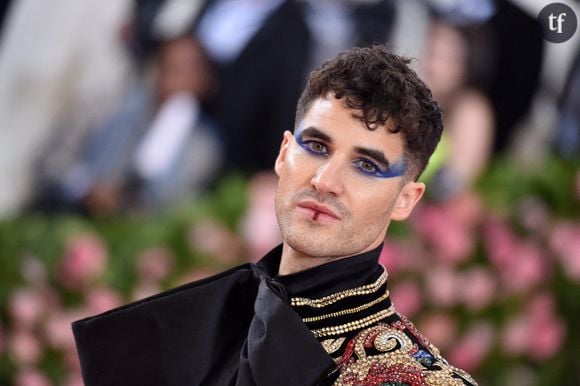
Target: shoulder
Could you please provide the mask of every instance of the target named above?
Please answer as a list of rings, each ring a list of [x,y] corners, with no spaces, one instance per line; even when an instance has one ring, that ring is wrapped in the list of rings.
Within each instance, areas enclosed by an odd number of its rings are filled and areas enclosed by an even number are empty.
[[[397,320],[390,323],[380,323],[358,333],[348,344],[342,356],[337,361],[340,373],[335,385],[352,385],[403,384],[412,386],[433,385],[460,386],[477,384],[469,374],[451,365],[440,355],[439,350],[435,347],[421,334],[417,330],[413,324],[404,317],[400,316]]]

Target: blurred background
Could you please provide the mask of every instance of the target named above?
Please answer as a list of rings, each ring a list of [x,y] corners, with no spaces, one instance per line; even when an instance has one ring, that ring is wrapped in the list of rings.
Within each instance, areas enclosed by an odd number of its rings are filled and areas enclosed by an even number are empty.
[[[343,49],[359,44],[386,43],[396,52],[414,58],[413,65],[445,109],[445,135],[423,178],[428,186],[428,196],[406,224],[392,224],[381,259],[391,273],[391,292],[399,311],[407,315],[453,364],[470,372],[481,385],[580,385],[580,31],[564,44],[546,42],[536,16],[549,1],[531,0],[127,0],[105,2],[94,0],[11,0],[0,4],[0,386],[83,385],[70,327],[72,321],[260,257],[280,241],[274,213],[275,178],[272,167],[284,130],[293,128],[294,108],[308,72]],[[579,1],[564,1],[580,16]]]

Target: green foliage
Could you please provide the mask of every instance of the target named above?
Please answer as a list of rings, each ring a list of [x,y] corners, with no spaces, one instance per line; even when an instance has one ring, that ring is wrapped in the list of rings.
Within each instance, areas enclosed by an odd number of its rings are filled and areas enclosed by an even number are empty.
[[[542,164],[530,169],[525,169],[518,166],[506,159],[497,159],[489,169],[485,176],[479,180],[478,188],[486,202],[487,207],[500,209],[509,213],[517,204],[527,197],[538,197],[546,203],[553,215],[569,218],[578,218],[580,214],[580,208],[574,186],[578,171],[580,170],[577,162],[572,162],[554,158],[548,158]]]

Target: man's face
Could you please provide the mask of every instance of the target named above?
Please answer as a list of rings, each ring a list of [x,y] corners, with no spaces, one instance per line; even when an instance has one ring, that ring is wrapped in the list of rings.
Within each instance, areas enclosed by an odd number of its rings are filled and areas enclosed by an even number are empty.
[[[276,196],[276,213],[284,241],[295,250],[305,255],[315,257],[346,257],[374,249],[383,241],[390,219],[405,219],[425,190],[423,184],[412,182],[403,182],[404,160],[403,140],[399,133],[393,134],[383,126],[371,131],[359,120],[352,117],[353,110],[346,107],[342,101],[330,94],[325,98],[320,98],[314,101],[295,133],[285,132],[279,155],[275,167],[279,180]]]
[[[159,94],[162,100],[177,93],[182,93],[191,94],[201,99],[207,93],[211,86],[213,79],[213,72],[203,52],[202,48],[198,42],[190,38],[181,38],[164,45],[159,56],[157,85]]]

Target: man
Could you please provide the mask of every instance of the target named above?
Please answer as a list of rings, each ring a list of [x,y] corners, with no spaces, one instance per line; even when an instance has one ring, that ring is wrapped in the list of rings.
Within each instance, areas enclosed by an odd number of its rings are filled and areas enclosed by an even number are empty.
[[[276,196],[276,211],[284,242],[256,264],[247,264],[218,275],[73,324],[86,385],[163,385],[471,385],[475,383],[466,373],[450,366],[406,318],[397,314],[389,298],[386,270],[377,261],[390,220],[405,220],[422,195],[426,187],[417,181],[439,139],[442,131],[441,111],[424,84],[408,66],[409,61],[392,54],[382,46],[355,48],[341,54],[312,73],[298,103],[294,134],[285,131],[275,167],[279,180]]]
[[[79,210],[90,215],[99,216],[130,211],[152,211],[164,208],[177,201],[198,195],[206,189],[219,174],[223,156],[223,144],[221,140],[221,130],[201,106],[211,91],[214,75],[210,61],[199,42],[190,36],[181,36],[160,43],[154,63],[152,79],[140,79],[129,91],[112,115],[108,117],[77,146],[62,140],[70,136],[71,127],[67,124],[50,142],[46,153],[38,160],[39,180],[38,196],[32,206],[48,212],[60,209]]]

